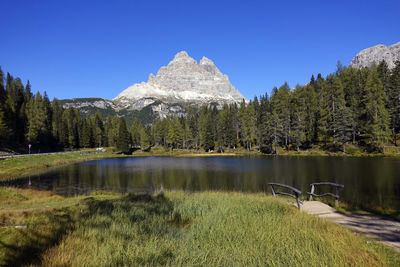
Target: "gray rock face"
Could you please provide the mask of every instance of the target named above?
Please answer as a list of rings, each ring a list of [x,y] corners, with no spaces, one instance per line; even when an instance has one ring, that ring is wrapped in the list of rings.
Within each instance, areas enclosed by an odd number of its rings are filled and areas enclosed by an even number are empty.
[[[400,60],[400,42],[395,44],[388,47],[384,45],[380,44],[363,50],[357,54],[351,62],[350,66],[357,68],[370,67],[372,64],[374,62],[378,64],[383,60],[387,63],[389,69],[395,68],[395,62]]]
[[[77,98],[73,99],[69,99],[63,100],[61,102],[64,108],[67,108],[72,107],[81,110],[81,112],[86,113],[90,111],[91,110],[101,109],[102,110],[118,110],[118,108],[112,101],[100,98]]]
[[[229,103],[240,103],[243,99],[247,100],[230,82],[228,76],[224,75],[220,71],[210,59],[203,57],[198,63],[184,51],[177,54],[172,61],[166,66],[161,67],[155,76],[150,73],[148,81],[133,85],[129,87],[122,92],[113,100],[117,105],[127,109],[134,109],[139,110],[149,103],[155,100],[159,100],[165,103],[205,104],[215,102],[220,104]]]

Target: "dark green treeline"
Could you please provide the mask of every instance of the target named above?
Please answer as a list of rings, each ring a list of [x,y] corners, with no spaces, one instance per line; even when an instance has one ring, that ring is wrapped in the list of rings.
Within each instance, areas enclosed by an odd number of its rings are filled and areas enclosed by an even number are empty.
[[[5,149],[23,150],[29,143],[33,145],[33,149],[45,151],[87,147],[112,146],[125,153],[135,148],[148,149],[152,146],[157,145],[169,148],[216,150],[223,151],[227,148],[243,147],[249,150],[255,147],[266,153],[276,153],[278,147],[292,150],[305,149],[318,145],[324,149],[342,150],[344,144],[355,144],[363,147],[369,151],[382,151],[383,146],[390,144],[397,146],[397,137],[400,131],[400,61],[392,71],[383,62],[370,68],[357,69],[344,67],[339,64],[336,72],[324,78],[319,74],[316,79],[312,76],[309,84],[291,89],[286,83],[279,88],[273,88],[271,96],[262,96],[247,103],[224,105],[221,110],[213,106],[204,106],[198,109],[189,108],[186,117],[168,117],[164,119],[157,119],[150,125],[144,125],[135,119],[129,129],[124,118],[114,117],[102,118],[99,113],[82,116],[79,111],[71,107],[64,109],[58,100],[49,101],[45,92],[43,96],[39,93],[32,95],[30,83],[23,85],[19,78],[14,78],[9,74],[5,77],[0,69],[0,148]]]

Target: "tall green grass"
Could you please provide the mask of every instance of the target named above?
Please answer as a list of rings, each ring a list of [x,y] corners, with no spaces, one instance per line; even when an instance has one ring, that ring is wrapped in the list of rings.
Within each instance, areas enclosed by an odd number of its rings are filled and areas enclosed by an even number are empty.
[[[285,203],[261,194],[249,194],[210,192],[190,194],[179,192],[170,192],[165,195],[151,196],[141,196],[129,195],[116,199],[100,199],[90,198],[80,203],[81,214],[73,230],[65,236],[58,245],[46,251],[42,256],[42,264],[46,266],[155,266],[159,265],[176,266],[332,266],[400,266],[399,254],[382,245],[353,233],[341,226],[330,223],[301,212]]]
[[[386,246],[354,233],[343,227],[306,214],[287,204],[285,200],[276,199],[260,194],[251,194],[212,192],[186,194],[182,192],[168,192],[164,195],[129,195],[121,196],[100,192],[87,196],[64,198],[48,192],[7,188],[0,188],[0,265],[11,266],[28,264],[49,266],[226,266],[400,266],[400,254]],[[14,225],[26,225],[27,229],[15,229]]]

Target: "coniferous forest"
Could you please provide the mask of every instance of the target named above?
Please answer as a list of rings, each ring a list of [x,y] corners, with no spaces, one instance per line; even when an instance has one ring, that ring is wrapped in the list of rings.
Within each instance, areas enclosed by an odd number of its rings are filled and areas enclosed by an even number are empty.
[[[338,63],[337,71],[324,78],[320,74],[316,77],[312,76],[308,84],[291,89],[287,83],[278,88],[273,88],[270,96],[266,94],[247,103],[224,105],[221,110],[213,106],[204,106],[197,108],[189,108],[186,117],[170,117],[163,119],[157,119],[150,125],[143,125],[137,118],[131,125],[127,125],[123,117],[102,117],[100,113],[92,114],[82,114],[72,107],[65,109],[57,99],[50,101],[46,93],[33,94],[29,81],[24,85],[20,78],[15,78],[9,74],[5,75],[0,68],[0,150],[27,152],[28,144],[32,144],[32,152],[61,151],[65,149],[72,149],[105,146],[114,146],[123,153],[128,153],[134,148],[149,149],[153,146],[163,146],[170,149],[202,149],[206,151],[222,151],[234,148],[257,149],[265,153],[277,153],[278,146],[288,150],[310,149],[317,145],[326,150],[345,150],[345,144],[356,144],[368,151],[383,151],[385,145],[397,146],[400,129],[400,61],[392,71],[383,62],[369,68],[357,69],[345,67]]]

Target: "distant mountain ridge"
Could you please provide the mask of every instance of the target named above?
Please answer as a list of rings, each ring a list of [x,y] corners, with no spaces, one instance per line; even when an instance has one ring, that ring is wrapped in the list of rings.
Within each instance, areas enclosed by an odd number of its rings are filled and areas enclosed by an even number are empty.
[[[165,117],[169,115],[184,115],[188,106],[214,105],[220,108],[224,104],[239,103],[243,101],[249,102],[230,82],[228,76],[221,73],[220,71],[210,59],[203,57],[198,63],[184,51],[176,54],[173,60],[166,66],[161,67],[155,76],[151,73],[147,82],[138,83],[131,86],[120,93],[117,97],[112,100],[97,98],[79,98],[62,100],[62,103],[65,108],[72,107],[79,109],[82,113],[92,113],[98,110],[103,114],[126,116],[141,114],[143,109],[146,108],[146,118],[151,119],[157,117]]]
[[[365,49],[359,52],[353,59],[350,64],[351,67],[360,68],[366,67],[370,67],[372,64],[374,62],[378,64],[384,60],[387,64],[389,69],[394,69],[396,61],[400,61],[400,41],[398,43],[388,46],[381,44],[371,47]]]

